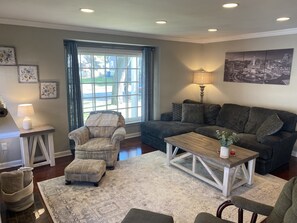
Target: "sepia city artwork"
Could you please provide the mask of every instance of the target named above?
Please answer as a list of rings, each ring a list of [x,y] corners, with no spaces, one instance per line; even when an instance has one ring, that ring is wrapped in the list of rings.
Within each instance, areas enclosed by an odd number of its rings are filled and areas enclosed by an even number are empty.
[[[293,49],[281,49],[277,50],[258,51],[236,52],[227,52],[225,60],[224,81],[229,82],[254,83],[257,84],[270,84],[285,85],[289,85],[290,79],[291,69],[293,54]]]

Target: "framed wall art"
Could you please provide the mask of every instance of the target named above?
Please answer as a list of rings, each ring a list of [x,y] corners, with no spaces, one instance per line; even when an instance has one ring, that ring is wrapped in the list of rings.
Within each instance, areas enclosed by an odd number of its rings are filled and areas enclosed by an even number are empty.
[[[280,49],[276,50],[257,51],[235,52],[227,52],[225,58],[224,81],[229,82],[249,83],[264,84],[289,85],[290,81],[291,70],[293,55],[293,49]]]
[[[53,99],[58,98],[58,82],[54,81],[40,81],[40,99]]]
[[[0,65],[3,66],[15,66],[17,64],[16,57],[15,49],[14,47],[0,46]]]
[[[18,68],[18,77],[19,83],[38,83],[39,80],[38,67],[37,65],[19,65]]]

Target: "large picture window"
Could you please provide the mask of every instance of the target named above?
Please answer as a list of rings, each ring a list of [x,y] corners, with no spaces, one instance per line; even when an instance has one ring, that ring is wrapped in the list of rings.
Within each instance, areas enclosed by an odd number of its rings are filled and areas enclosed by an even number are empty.
[[[134,50],[109,49],[99,48],[92,48],[78,47],[78,55],[79,69],[83,115],[85,121],[91,111],[112,110],[121,112],[125,119],[127,124],[139,122],[142,120],[143,97],[143,88],[142,51]]]

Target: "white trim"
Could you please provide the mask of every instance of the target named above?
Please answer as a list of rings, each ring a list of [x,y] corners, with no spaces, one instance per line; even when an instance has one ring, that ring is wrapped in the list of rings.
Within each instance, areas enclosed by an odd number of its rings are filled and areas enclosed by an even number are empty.
[[[55,158],[59,158],[69,156],[73,155],[72,154],[69,148],[67,150],[55,153]]]
[[[229,41],[256,38],[276,36],[286,35],[297,34],[297,28],[279,30],[263,32],[255,33],[249,33],[240,35],[221,37],[223,38],[216,38],[212,39],[208,38],[203,40],[199,40],[169,36],[150,34],[130,32],[111,30],[107,29],[95,28],[66,25],[46,23],[29,21],[12,19],[8,19],[0,18],[0,24],[16,25],[23,26],[35,27],[40,28],[55,29],[72,31],[87,32],[106,34],[115,35],[120,35],[125,36],[147,38],[164,40],[173,41],[183,42],[198,43],[202,44],[209,43]]]
[[[125,139],[133,138],[141,136],[141,133],[139,132],[134,133],[126,134]]]
[[[293,150],[291,154],[291,156],[296,157],[297,157],[297,151],[295,151]]]
[[[15,161],[3,162],[5,163],[0,163],[0,169],[5,169],[13,167],[22,166],[22,160],[13,160]]]
[[[287,29],[271,31],[266,32],[252,33],[244,34],[240,35],[230,36],[220,38],[212,39],[208,39],[200,41],[199,43],[203,44],[204,43],[208,43],[221,42],[238,40],[249,39],[266,37],[279,36],[286,35],[297,34],[297,28],[293,28],[291,29]]]

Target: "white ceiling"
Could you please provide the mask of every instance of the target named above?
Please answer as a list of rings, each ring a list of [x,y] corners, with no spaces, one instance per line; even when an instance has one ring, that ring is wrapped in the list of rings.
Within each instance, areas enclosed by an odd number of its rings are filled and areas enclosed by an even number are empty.
[[[136,36],[189,42],[204,43],[257,37],[289,34],[293,34],[297,33],[297,0],[183,0],[0,0],[0,23],[5,24],[27,25],[30,26],[94,32]],[[232,9],[226,9],[222,8],[222,4],[227,2],[235,2],[239,4],[239,7]],[[79,11],[80,8],[91,8],[96,11],[92,14],[84,14]],[[276,22],[275,18],[285,16],[292,18],[285,22]],[[154,22],[161,19],[168,21],[167,25],[158,25]],[[207,28],[216,28],[220,31],[213,33],[208,33]]]

